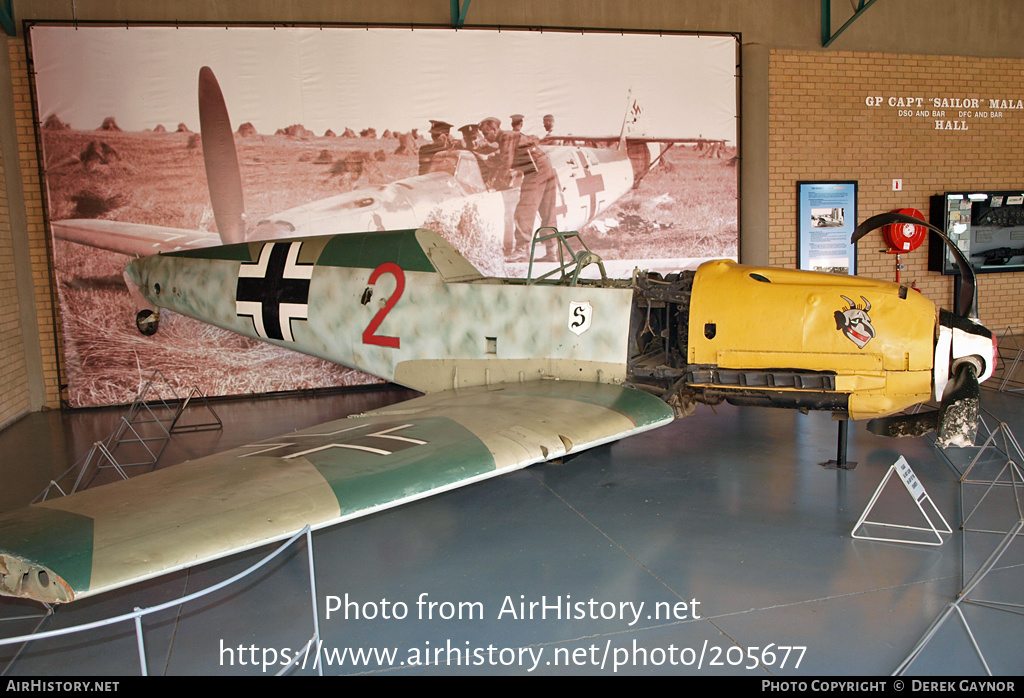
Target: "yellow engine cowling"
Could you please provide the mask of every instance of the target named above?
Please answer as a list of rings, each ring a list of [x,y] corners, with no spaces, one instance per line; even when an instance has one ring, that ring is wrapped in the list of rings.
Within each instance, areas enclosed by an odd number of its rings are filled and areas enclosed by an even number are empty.
[[[885,416],[930,399],[937,307],[921,294],[898,284],[849,276],[739,265],[726,260],[702,264],[695,276],[689,312],[687,364],[699,369],[692,374],[690,386],[716,391],[718,395],[756,398],[759,392],[774,394],[773,404],[793,407],[812,406],[846,412],[855,419]],[[798,377],[773,384],[773,375],[790,372]],[[754,388],[744,383],[744,370],[758,377]],[[740,379],[722,380],[720,376],[736,376]]]

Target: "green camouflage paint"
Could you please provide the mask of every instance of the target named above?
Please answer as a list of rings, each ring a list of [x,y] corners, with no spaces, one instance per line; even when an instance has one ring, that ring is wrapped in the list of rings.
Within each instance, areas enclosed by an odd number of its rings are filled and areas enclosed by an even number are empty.
[[[395,449],[387,455],[348,448],[329,448],[303,456],[321,473],[337,497],[342,517],[431,491],[438,490],[495,470],[496,466],[493,455],[475,434],[452,420],[444,417],[427,417],[370,424],[350,436],[362,436],[365,443],[373,443],[381,450]],[[373,433],[390,429],[395,430],[386,437],[371,438]]]
[[[75,592],[87,590],[90,586],[93,557],[93,521],[89,517],[49,507],[44,504],[28,507],[0,516],[0,553],[14,554],[26,562],[44,567],[59,575]]]

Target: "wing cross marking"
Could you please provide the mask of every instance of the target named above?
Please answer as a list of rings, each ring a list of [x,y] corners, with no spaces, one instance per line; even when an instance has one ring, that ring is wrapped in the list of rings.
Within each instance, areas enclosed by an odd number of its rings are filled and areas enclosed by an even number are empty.
[[[399,435],[393,433],[409,428],[412,424],[359,425],[329,432],[312,434],[296,434],[285,437],[296,440],[267,443],[250,444],[243,447],[258,449],[237,456],[243,458],[274,452],[273,456],[288,460],[333,448],[349,449],[384,456],[389,456],[396,452],[429,443],[425,440]],[[365,431],[374,428],[378,429],[370,433]],[[339,436],[348,433],[347,437]]]

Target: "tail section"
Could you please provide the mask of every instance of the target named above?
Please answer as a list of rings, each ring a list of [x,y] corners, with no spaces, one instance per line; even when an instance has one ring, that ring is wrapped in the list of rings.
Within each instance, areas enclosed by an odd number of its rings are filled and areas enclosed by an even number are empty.
[[[221,241],[225,244],[244,242],[246,233],[243,196],[239,164],[229,117],[223,95],[212,69],[205,66],[200,69],[198,88],[201,133],[205,166],[213,211]]]
[[[645,175],[658,163],[663,155],[672,147],[673,143],[664,141],[654,140],[647,137],[643,121],[643,108],[631,92],[627,96],[627,104],[619,139],[618,150],[630,158],[634,179],[632,187],[636,188]]]
[[[627,95],[627,107],[624,117],[619,140],[619,150],[626,153],[628,146],[627,139],[644,136],[641,120],[643,111],[637,100],[632,95],[631,90]]]

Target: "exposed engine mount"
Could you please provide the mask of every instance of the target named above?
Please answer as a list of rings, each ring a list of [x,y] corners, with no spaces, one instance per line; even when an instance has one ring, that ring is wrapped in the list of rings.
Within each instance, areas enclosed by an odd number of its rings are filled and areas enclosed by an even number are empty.
[[[630,380],[636,386],[661,396],[676,412],[678,416],[686,416],[692,413],[699,400],[696,393],[686,388],[689,322],[689,310],[695,272],[686,271],[664,277],[656,273],[647,273],[636,278],[630,332],[629,359],[627,369]]]

